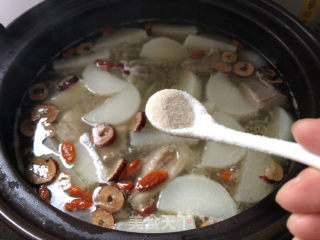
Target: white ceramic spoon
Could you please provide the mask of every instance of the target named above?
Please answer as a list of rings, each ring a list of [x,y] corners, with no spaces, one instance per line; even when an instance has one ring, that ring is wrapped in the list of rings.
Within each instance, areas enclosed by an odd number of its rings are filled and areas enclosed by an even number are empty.
[[[228,144],[247,148],[258,151],[283,157],[320,169],[320,155],[315,154],[307,150],[297,143],[263,136],[255,135],[249,133],[241,132],[228,128],[215,122],[212,117],[208,114],[206,109],[202,104],[187,93],[179,90],[171,89],[167,89],[159,91],[150,97],[146,105],[146,114],[149,120],[154,127],[171,135],[189,137]],[[183,128],[165,128],[161,126],[161,122],[153,117],[152,106],[152,101],[158,101],[160,94],[162,99],[163,91],[172,92],[179,92],[184,95],[184,96],[192,108],[195,116],[192,126],[190,126]]]

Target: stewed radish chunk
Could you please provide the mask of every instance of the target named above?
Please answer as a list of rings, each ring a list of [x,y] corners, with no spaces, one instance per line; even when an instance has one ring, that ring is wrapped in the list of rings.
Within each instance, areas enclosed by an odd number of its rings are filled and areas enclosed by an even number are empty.
[[[265,175],[265,170],[269,167],[273,160],[271,156],[261,153],[252,151],[248,151],[248,153],[241,166],[241,170],[238,184],[235,191],[234,197],[236,201],[248,203],[254,203],[261,200],[269,194],[274,187],[259,177]]]
[[[104,185],[99,191],[96,197],[95,198],[96,203],[99,207],[112,213],[119,211],[122,207],[124,203],[124,198],[123,194],[120,190],[115,187],[108,185]]]
[[[50,158],[47,159],[43,158],[36,158],[31,163],[26,170],[26,176],[28,180],[32,183],[37,185],[39,184],[43,184],[51,182],[55,177],[58,171],[56,163],[54,159]]]
[[[159,38],[152,39],[147,42],[142,48],[140,53],[140,57],[151,59],[165,60],[170,61],[176,61],[178,62],[183,60],[187,58],[188,54],[187,49],[183,47],[180,43],[174,40],[167,38],[163,37],[159,37]]]
[[[125,44],[132,44],[144,41],[148,39],[148,37],[145,31],[141,29],[135,28],[125,28],[118,30],[112,34],[111,35],[109,34],[100,38],[96,43],[94,47],[94,51],[99,50],[103,48],[109,48],[109,49],[118,45]]]
[[[104,165],[100,157],[97,153],[94,146],[91,142],[88,133],[82,135],[77,143],[75,143],[75,147],[77,150],[77,154],[75,162],[73,168],[73,172],[77,173],[85,183],[89,186],[94,184],[98,182],[103,183],[107,182],[107,169]]]
[[[223,51],[227,50],[235,52],[238,48],[232,44],[227,42],[214,39],[210,36],[201,36],[190,34],[185,40],[183,46],[191,50],[195,50],[199,49],[206,50],[213,49],[217,49],[221,51]]]
[[[123,89],[123,90],[109,98],[107,98],[103,104],[97,107],[83,116],[83,120],[88,123],[92,125],[103,122],[108,122],[109,124],[118,125],[122,124],[130,120],[137,111],[141,103],[141,99],[140,94],[136,87],[130,84]]]
[[[204,148],[204,151],[202,155],[202,165],[207,167],[218,168],[223,168],[235,164],[241,160],[245,155],[247,151],[243,148],[233,146],[215,142],[207,142]],[[213,118],[217,121],[216,122],[229,128],[234,129],[240,131],[244,131],[244,130],[239,123],[235,121],[232,117],[218,111],[213,114]]]
[[[267,127],[267,130],[266,135],[270,137],[286,140],[291,141],[289,140],[293,140],[293,138],[291,132],[291,127],[294,121],[287,111],[285,109],[278,107],[277,107],[271,112],[272,118]]]
[[[176,143],[186,144],[190,146],[194,146],[198,144],[199,140],[195,139],[180,137],[172,136],[157,130],[144,130],[140,132],[130,132],[130,142],[131,146],[139,148],[146,148],[163,145],[165,144]]]
[[[217,109],[223,112],[239,118],[251,116],[259,110],[255,106],[251,104],[235,85],[232,83],[227,75],[221,72],[218,72],[210,77],[206,85],[206,96],[208,100],[215,103]]]
[[[128,83],[112,73],[101,69],[94,64],[89,64],[85,69],[83,73],[84,83],[88,90],[96,94],[100,95],[109,96],[119,92],[123,89],[128,85]]]
[[[204,216],[217,218],[221,220],[228,218],[237,214],[237,208],[234,201],[224,187],[218,183],[206,177],[198,175],[185,175],[176,178],[172,181],[161,191],[158,202],[158,209],[165,212],[174,213],[189,214],[204,217]]]
[[[58,59],[53,62],[53,67],[56,72],[60,73],[64,73],[66,72],[71,73],[78,69],[85,67],[88,64],[92,63],[97,59],[106,59],[110,58],[111,54],[109,49],[101,49],[100,51],[88,53],[88,54],[74,56],[69,58],[63,59]]]
[[[179,83],[171,88],[174,88],[179,89],[187,92],[197,99],[200,100],[201,100],[202,96],[202,85],[201,80],[197,77],[198,76],[191,71],[185,70],[179,75]]]
[[[178,41],[182,41],[190,34],[197,34],[198,31],[196,27],[195,26],[187,25],[171,25],[156,23],[157,24],[153,24],[151,30],[153,35],[158,36],[164,36]]]

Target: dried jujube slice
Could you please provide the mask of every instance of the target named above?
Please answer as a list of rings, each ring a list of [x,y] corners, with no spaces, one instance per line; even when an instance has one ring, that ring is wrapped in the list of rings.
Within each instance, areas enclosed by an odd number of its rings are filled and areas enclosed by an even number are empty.
[[[236,62],[238,58],[237,54],[231,51],[224,51],[221,56],[221,60],[226,63],[234,63]]]
[[[55,121],[59,114],[59,109],[53,104],[41,104],[43,105],[38,105],[33,111],[31,116],[31,120],[35,122],[40,120],[41,118],[45,118],[47,123],[51,123],[51,122]]]
[[[80,55],[86,54],[90,53],[93,49],[94,45],[92,42],[84,42],[80,44],[76,47],[75,52]]]
[[[113,228],[115,223],[114,218],[111,214],[106,211],[102,209],[98,209],[94,211],[91,216],[91,223],[98,226],[106,228]]]
[[[36,83],[29,89],[28,94],[29,98],[34,101],[40,101],[45,99],[48,95],[48,90],[47,86],[43,83]]]
[[[241,77],[248,77],[252,75],[255,69],[254,65],[252,63],[244,61],[239,61],[241,62],[237,62],[233,67],[233,70],[235,74]]]
[[[146,116],[144,112],[137,112],[133,118],[130,125],[130,130],[133,131],[139,131],[145,126],[146,122]]]
[[[58,83],[58,88],[62,91],[64,91],[68,89],[71,85],[75,83],[79,80],[77,76],[76,75],[72,75],[70,76],[69,76],[65,78]]]
[[[56,162],[51,158],[46,159],[44,158],[37,158],[32,161],[32,162],[28,167],[26,171],[26,176],[28,180],[32,183],[37,185],[51,182],[55,177],[57,173],[57,169]]]
[[[116,134],[114,127],[107,123],[99,123],[94,128],[93,127],[90,135],[90,139],[93,144],[98,147],[103,147],[111,144],[115,138]]]
[[[127,163],[125,159],[120,159],[116,165],[113,172],[112,173],[108,179],[109,182],[112,182],[117,180],[126,167]]]
[[[124,203],[124,198],[123,194],[120,190],[115,187],[108,185],[106,185],[102,187],[97,196],[96,199],[98,206],[103,209],[113,213],[119,211],[122,207]]]
[[[20,125],[19,129],[22,134],[28,137],[32,137],[34,135],[36,128],[35,124],[34,124],[30,121],[26,119],[27,120],[23,120]]]

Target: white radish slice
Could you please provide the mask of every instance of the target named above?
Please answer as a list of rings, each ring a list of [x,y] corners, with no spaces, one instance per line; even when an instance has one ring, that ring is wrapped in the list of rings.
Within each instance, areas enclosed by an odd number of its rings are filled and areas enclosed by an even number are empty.
[[[49,103],[51,103],[55,105],[62,111],[69,109],[73,106],[81,102],[85,102],[92,98],[92,95],[85,87],[82,80],[80,80],[76,83],[75,83],[66,90],[59,93],[53,96],[49,101]]]
[[[246,149],[225,144],[214,142],[206,142],[206,143],[202,157],[202,165],[207,167],[218,168],[224,168],[235,164],[244,157],[247,151]],[[238,122],[237,122],[231,117],[221,112],[216,111],[213,116],[216,122],[229,128],[234,129],[239,131],[243,131],[243,129]]]
[[[159,36],[163,36],[174,39],[179,41],[183,41],[189,34],[197,34],[197,28],[194,26],[188,25],[190,26],[184,25],[186,26],[180,25],[176,25],[158,24],[153,24],[152,29],[152,35]]]
[[[140,106],[141,102],[141,98],[139,92],[134,85],[128,84],[128,86],[118,93],[114,95],[109,98],[107,98],[103,104],[97,107],[83,116],[83,120],[89,124],[93,125],[102,122],[106,122],[110,124],[117,125],[124,123],[131,119],[138,110]]]
[[[115,224],[115,229],[118,230],[131,232],[150,233],[159,233],[172,232],[183,231],[192,229],[196,228],[194,219],[190,216],[182,215],[164,215],[158,216],[152,215],[144,218],[140,217],[133,217],[126,221],[120,221]]]
[[[174,87],[174,88],[185,91],[190,94],[195,98],[199,100],[201,100],[202,96],[202,85],[201,81],[193,72],[186,70],[185,70],[180,74],[178,82],[179,81],[178,85]]]
[[[107,171],[95,149],[94,145],[91,143],[88,132],[82,135],[77,143],[75,143],[76,154],[76,158],[73,164],[73,171],[79,176],[80,176],[83,181],[89,185],[94,184],[98,182],[101,183],[105,183],[107,180]]]
[[[85,67],[87,64],[92,63],[97,59],[106,59],[110,58],[110,51],[107,49],[100,49],[99,51],[77,56],[72,57],[65,59],[58,59],[53,62],[53,67],[55,71],[59,73],[64,72],[71,72],[76,69],[79,68]]]
[[[156,146],[173,143],[184,143],[190,146],[195,145],[199,143],[199,140],[189,138],[179,137],[172,136],[162,132],[155,130],[143,130],[145,131],[137,132],[130,132],[130,145],[134,147],[141,148],[147,148],[151,147]]]
[[[266,170],[270,165],[273,160],[271,156],[263,153],[248,150],[247,157],[242,161],[241,171],[238,184],[236,187],[234,197],[236,201],[248,203],[255,203],[261,200],[269,194],[273,189],[273,185],[266,182],[259,177],[264,176]]]
[[[293,138],[291,132],[291,127],[293,123],[294,122],[292,118],[283,108],[277,107],[272,111],[272,119],[268,125],[266,135],[270,137],[275,138],[281,139],[289,141],[294,139]]]
[[[205,93],[207,100],[215,103],[218,110],[231,115],[236,118],[246,117],[252,115],[258,111],[256,107],[251,104],[235,85],[232,83],[227,75],[221,72],[217,72],[217,73],[211,76],[206,85]]]
[[[144,44],[142,48],[140,53],[140,57],[156,60],[177,61],[181,61],[187,58],[188,54],[187,49],[183,47],[180,43],[174,40],[167,38],[163,37],[159,37],[151,40]]]
[[[216,109],[216,105],[215,103],[208,100],[204,102],[201,103],[205,106],[205,107],[207,111],[209,114],[213,114]]]
[[[251,50],[243,50],[239,51],[239,60],[244,61],[248,61],[254,64],[255,68],[257,69],[267,65],[267,63],[265,59],[257,53],[255,51]]]
[[[233,44],[218,40],[212,39],[211,37],[195,35],[191,34],[186,39],[183,45],[185,47],[190,50],[197,50],[201,49],[202,50],[217,49],[223,51],[227,50],[235,52],[238,48]]]
[[[128,83],[115,75],[107,71],[99,69],[99,68],[94,65],[96,64],[89,64],[85,69],[83,73],[84,83],[88,90],[94,93],[95,94],[101,95],[108,96],[112,95],[120,91],[128,85]]]
[[[148,35],[146,34],[145,30],[134,28],[123,28],[110,35],[104,36],[98,39],[94,47],[94,51],[103,48],[111,48],[117,45],[123,44],[125,43],[132,44],[140,42],[148,39]]]
[[[185,175],[176,178],[167,185],[164,190],[160,193],[158,203],[158,209],[165,212],[188,214],[203,217],[214,217],[222,220],[234,216],[237,212],[236,204],[222,185],[206,177],[198,175]]]

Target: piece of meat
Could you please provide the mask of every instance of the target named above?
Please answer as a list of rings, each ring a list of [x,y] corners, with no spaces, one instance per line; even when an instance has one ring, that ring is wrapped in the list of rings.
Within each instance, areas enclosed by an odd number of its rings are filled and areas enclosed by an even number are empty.
[[[287,97],[276,89],[275,87],[263,80],[259,79],[257,75],[255,74],[247,78],[239,77],[231,73],[230,77],[231,81],[236,85],[245,96],[247,96],[248,100],[258,108],[263,110],[272,108],[276,106],[282,106],[287,102]]]
[[[223,63],[221,59],[221,53],[219,50],[215,49],[210,49],[208,53],[207,51],[205,54],[198,57],[193,58],[189,58],[182,63],[181,67],[185,69],[196,73],[200,72],[207,73],[213,73],[217,71],[212,67],[218,63]]]
[[[152,152],[147,156],[143,159],[144,163],[139,175],[138,178],[139,179],[144,176],[148,173],[155,170],[164,171],[168,172],[168,179],[163,183],[149,191],[145,192],[141,192],[134,190],[128,200],[135,209],[142,209],[147,206],[150,202],[152,198],[156,196],[170,180],[174,179],[178,175],[179,175],[184,168],[186,163],[188,160],[188,156],[183,150],[183,148],[179,148],[176,144],[170,144],[158,148]]]

